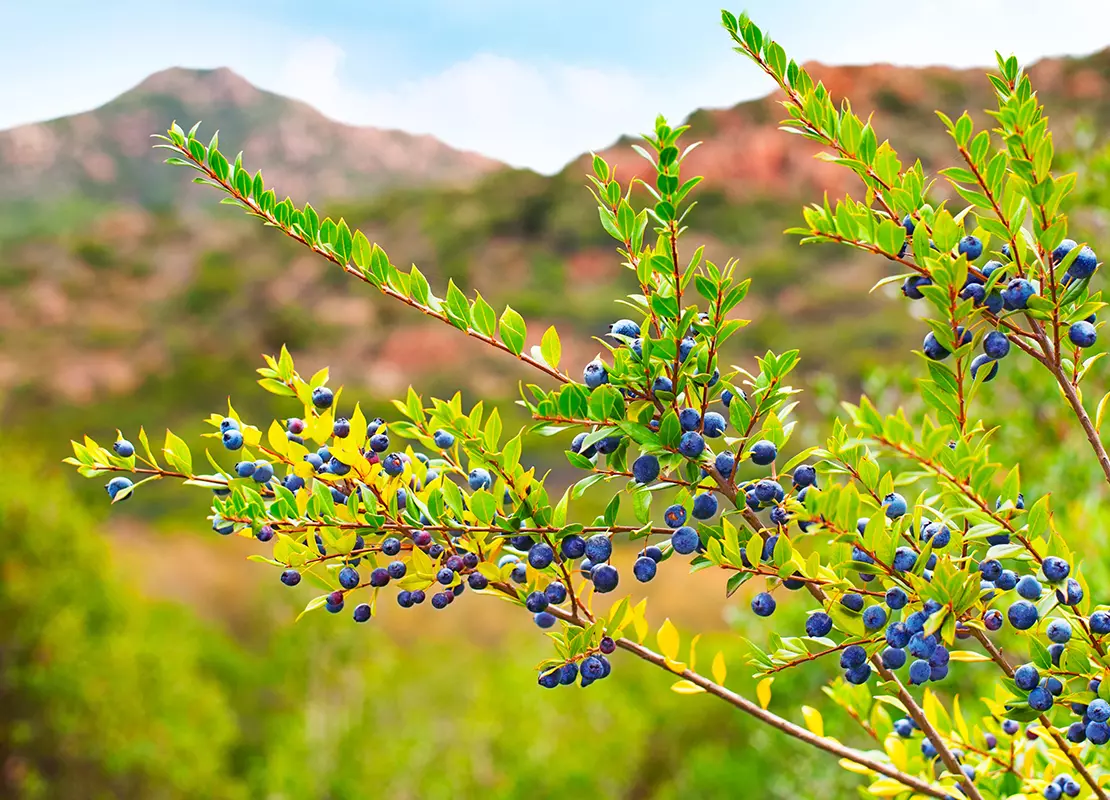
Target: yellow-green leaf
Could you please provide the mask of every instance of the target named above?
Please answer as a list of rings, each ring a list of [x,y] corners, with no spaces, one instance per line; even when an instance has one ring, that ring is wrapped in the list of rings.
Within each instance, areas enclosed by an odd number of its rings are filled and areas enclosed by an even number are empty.
[[[882,778],[872,783],[868,788],[868,793],[878,797],[898,797],[906,794],[906,787],[899,782],[890,778]]]
[[[680,641],[680,638],[677,630],[671,621],[667,618],[657,632],[657,642],[661,652],[667,660],[674,661],[677,659]]]
[[[287,447],[288,440],[286,436],[284,427],[275,419],[271,424],[267,434],[269,443],[272,449],[279,454],[284,454]]]
[[[558,368],[561,357],[561,343],[557,332],[554,326],[550,326],[542,337],[540,348],[544,361],[553,368]]]
[[[703,688],[687,680],[683,679],[675,682],[671,687],[672,691],[681,694],[696,694],[706,692]]]
[[[1097,407],[1095,419],[1095,430],[1101,432],[1102,425],[1108,402],[1110,402],[1110,391],[1100,399]]]
[[[724,685],[727,674],[727,669],[723,652],[718,651],[714,657],[712,664],[712,675],[715,682],[720,685]]]
[[[824,736],[823,721],[822,716],[819,711],[811,707],[803,705],[801,709],[806,726],[811,732],[818,736]]]
[[[990,657],[983,653],[967,650],[954,650],[950,652],[950,660],[958,662],[975,662],[990,661]]]
[[[848,759],[841,759],[838,763],[841,768],[845,770],[856,774],[867,775],[871,774],[871,770],[868,768]],[[906,787],[902,787],[903,792]]]
[[[771,688],[774,678],[772,677],[766,677],[758,683],[756,691],[758,701],[762,708],[766,709],[769,705],[771,698]]]
[[[647,598],[645,598],[633,608],[633,624],[636,635],[636,640],[641,643],[645,640],[649,632],[649,627],[645,616],[646,610]]]
[[[192,459],[190,451],[186,443],[179,437],[167,429],[164,448],[164,452],[171,465],[186,475],[192,475]]]

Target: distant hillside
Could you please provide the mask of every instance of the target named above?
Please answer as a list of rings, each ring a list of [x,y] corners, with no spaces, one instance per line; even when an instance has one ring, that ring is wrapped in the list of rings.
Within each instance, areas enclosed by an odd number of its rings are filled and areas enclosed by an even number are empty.
[[[397,131],[346,125],[330,120],[306,104],[259,89],[229,69],[197,70],[175,68],[156,73],[129,91],[94,111],[0,132],[0,208],[27,201],[40,202],[71,199],[75,195],[98,201],[137,203],[145,207],[164,209],[181,203],[197,204],[196,194],[179,192],[182,177],[161,167],[150,151],[150,134],[164,130],[174,119],[187,127],[202,119],[208,137],[219,128],[223,143],[247,151],[258,164],[265,165],[267,182],[290,196],[367,197],[394,186],[465,183],[502,165],[479,154],[460,152],[429,136],[417,136]]]
[[[338,126],[301,104],[259,91],[224,69],[203,73],[174,70],[157,75],[99,111],[0,134],[0,200],[37,202],[57,214],[52,227],[24,226],[0,246],[0,390],[15,410],[105,402],[118,417],[140,402],[186,411],[248,383],[259,354],[287,343],[307,365],[332,364],[334,378],[380,397],[402,391],[411,382],[425,392],[464,388],[511,395],[521,374],[512,361],[384,299],[230,208],[218,207],[212,190],[189,185],[186,171],[162,166],[146,137],[175,120],[220,128],[222,150],[244,150],[247,167],[264,169],[269,184],[364,228],[401,266],[415,261],[441,287],[450,276],[499,303],[510,302],[542,328],[554,321],[564,329],[564,360],[586,362],[599,348],[594,341],[618,310],[610,299],[630,288],[585,188],[585,158],[552,177],[505,168],[423,137]],[[906,305],[866,292],[887,266],[836,248],[803,248],[780,232],[799,221],[801,204],[854,189],[848,173],[810,158],[812,144],[776,130],[782,113],[771,97],[691,115],[689,141],[705,141],[689,160],[689,171],[707,174],[692,221],[691,241],[707,241],[710,259],[736,257],[755,285],[741,312],[757,321],[734,340],[734,360],[767,349],[803,348],[803,372],[830,372],[851,383],[893,349],[917,346],[923,332],[906,323]],[[898,149],[904,163],[918,157],[930,168],[950,163],[950,142],[932,109],[953,113],[990,105],[990,88],[981,70],[913,69],[884,66],[835,68],[812,67],[838,98],[846,95]],[[1082,58],[1045,60],[1032,68],[1035,85],[1046,100],[1061,151],[1080,114],[1104,131],[1110,119],[1110,50]],[[606,152],[627,179],[643,162],[623,141]]]

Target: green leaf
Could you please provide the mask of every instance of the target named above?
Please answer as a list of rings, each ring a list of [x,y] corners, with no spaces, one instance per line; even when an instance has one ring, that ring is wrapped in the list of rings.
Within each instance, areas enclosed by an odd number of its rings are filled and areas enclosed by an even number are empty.
[[[496,514],[497,507],[497,503],[492,494],[484,489],[473,492],[470,496],[470,508],[477,519],[485,525],[489,525],[493,520]]]
[[[553,368],[558,368],[561,357],[561,343],[555,327],[552,326],[547,329],[542,338],[540,348],[544,361]]]
[[[427,306],[430,296],[430,289],[429,284],[426,278],[414,264],[410,270],[409,292],[410,296],[421,305]]]
[[[257,381],[266,391],[279,396],[295,397],[296,394],[294,390],[280,381],[274,379],[267,378]]]
[[[167,460],[176,470],[188,475],[192,475],[192,458],[187,443],[167,428],[164,450]]]
[[[623,398],[618,389],[609,384],[604,384],[591,392],[589,400],[589,411],[591,419],[605,422],[623,419],[625,407]]]
[[[470,305],[464,294],[456,285],[453,280],[449,280],[446,299],[445,312],[450,322],[457,328],[464,331],[470,328]]]
[[[526,337],[526,325],[521,315],[511,308],[507,306],[500,319],[499,332],[501,340],[514,354],[518,356],[522,353]]]
[[[475,329],[484,335],[492,338],[495,334],[496,322],[496,316],[494,310],[482,296],[478,293],[473,303],[471,310],[471,318]]]

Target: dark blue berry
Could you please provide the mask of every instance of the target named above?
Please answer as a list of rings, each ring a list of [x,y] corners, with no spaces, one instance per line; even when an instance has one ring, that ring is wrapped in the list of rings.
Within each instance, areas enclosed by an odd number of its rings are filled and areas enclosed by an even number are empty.
[[[773,614],[776,607],[776,603],[773,597],[767,592],[761,592],[754,597],[751,602],[752,611],[758,616],[763,617],[767,617]]]
[[[1010,606],[1007,612],[1007,616],[1012,626],[1019,630],[1026,630],[1034,626],[1038,619],[1038,612],[1036,606],[1029,602],[1024,600],[1016,602]]]
[[[591,578],[594,584],[595,591],[599,593],[607,593],[613,591],[617,586],[619,582],[619,574],[616,568],[608,564],[595,565],[591,570]]]
[[[612,543],[608,536],[604,534],[595,534],[586,541],[585,555],[592,563],[597,564],[606,561],[611,557],[612,551]]]
[[[678,449],[680,454],[688,458],[699,458],[705,449],[705,443],[703,437],[698,432],[690,431],[683,434],[679,442]]]
[[[485,468],[478,467],[471,470],[468,475],[468,483],[471,489],[475,491],[489,488],[492,482],[490,474]]]
[[[723,433],[727,426],[724,416],[716,412],[706,412],[703,422],[703,432],[706,437],[713,438],[720,437]],[[680,441],[680,450],[682,445]]]
[[[1038,600],[1042,594],[1042,588],[1038,580],[1033,575],[1028,575],[1022,577],[1018,582],[1016,588],[1019,595],[1027,600]]]
[[[761,466],[766,466],[772,464],[776,459],[778,455],[778,450],[775,444],[767,440],[760,440],[751,446],[751,459],[754,464]]]
[[[681,429],[684,431],[697,431],[701,425],[701,415],[698,409],[687,407],[680,411],[678,417]]]
[[[969,262],[976,260],[982,255],[983,247],[981,240],[972,235],[967,235],[961,239],[958,245],[958,253],[965,256]]]
[[[718,501],[715,495],[710,492],[704,492],[695,496],[692,509],[692,515],[695,519],[706,520],[712,518],[716,513],[718,509]]]
[[[583,373],[583,380],[586,386],[592,390],[608,382],[608,374],[605,365],[599,360],[595,359],[587,364]]]
[[[1054,700],[1051,693],[1043,687],[1038,686],[1031,690],[1028,696],[1028,700],[1030,707],[1037,711],[1043,712],[1048,710],[1052,707]]]
[[[684,526],[677,529],[671,536],[671,544],[675,551],[686,556],[696,551],[700,544],[700,539],[698,533],[694,528],[688,526]]]
[[[815,638],[825,637],[831,632],[833,625],[832,619],[826,612],[816,612],[808,617],[805,626],[806,635]]]
[[[996,360],[1006,357],[1010,350],[1011,344],[1009,338],[1005,333],[998,331],[990,331],[983,340],[983,349],[985,354],[989,357]]]
[[[843,650],[840,657],[840,666],[844,669],[849,669],[860,666],[866,662],[867,658],[866,650],[860,645],[852,644]]]
[[[554,559],[554,552],[551,546],[544,542],[540,542],[533,545],[528,551],[528,561],[531,566],[536,569],[544,569],[552,563]]]
[[[874,605],[865,609],[862,616],[862,620],[865,627],[869,630],[877,630],[886,624],[887,616],[885,609],[878,605]]]
[[[907,512],[908,508],[905,498],[901,495],[897,493],[890,493],[883,499],[883,505],[887,517],[893,519],[901,517]]]
[[[907,628],[903,622],[892,622],[886,629],[885,636],[887,643],[893,648],[900,649],[906,647],[911,637],[911,633]]]
[[[931,668],[926,660],[918,659],[910,663],[909,676],[911,685],[919,685],[925,683],[930,679],[931,673]]]
[[[1090,277],[1095,271],[1098,265],[1097,257],[1094,251],[1088,246],[1084,245],[1076,257],[1067,270],[1067,274],[1075,279],[1080,280]]]
[[[634,461],[632,466],[633,478],[637,483],[646,484],[653,482],[659,476],[660,468],[658,460],[656,456],[649,454],[643,454]]]
[[[655,577],[657,570],[657,562],[653,559],[645,556],[641,556],[634,562],[633,571],[635,578],[639,581],[645,583],[650,581]]]
[[[872,672],[871,668],[869,664],[865,663],[859,666],[851,668],[846,670],[844,676],[847,682],[854,685],[861,685],[866,683],[870,677]]]
[[[891,610],[898,610],[905,607],[908,602],[908,597],[905,591],[898,587],[893,587],[887,590],[884,598],[887,605]]]
[[[897,670],[903,667],[907,661],[907,657],[904,650],[891,647],[888,647],[883,650],[881,657],[882,664],[886,669]]]
[[[917,559],[917,555],[911,548],[902,546],[896,549],[892,564],[893,570],[903,572],[910,571],[914,568]]]
[[[1013,677],[1016,685],[1024,691],[1030,691],[1040,683],[1040,676],[1036,667],[1031,664],[1025,664],[1016,669]]]
[[[560,549],[563,556],[568,559],[575,560],[585,555],[586,549],[586,542],[584,538],[577,534],[573,534],[563,539],[560,544]]]
[[[1067,577],[1070,571],[1070,565],[1064,560],[1055,556],[1048,556],[1042,563],[1042,573],[1048,581],[1054,583],[1062,581]]]
[[[723,451],[715,457],[714,465],[718,473],[726,480],[732,477],[735,467],[735,457],[733,453],[729,451]]]
[[[525,601],[525,605],[528,610],[533,613],[538,613],[545,610],[548,606],[549,602],[543,592],[536,591],[529,594]]]
[[[668,527],[675,528],[679,528],[685,523],[687,516],[686,509],[681,505],[675,504],[667,508],[664,513],[664,520]]]
[[[773,502],[778,494],[782,489],[780,485],[776,481],[768,480],[761,480],[756,485],[754,489],[754,494],[760,503],[768,503]]]
[[[1002,290],[1002,298],[1006,306],[1013,310],[1025,309],[1029,300],[1036,292],[1035,288],[1031,282],[1023,278],[1015,278],[1009,282],[1006,288]]]
[[[951,354],[949,350],[943,346],[937,338],[934,332],[930,331],[924,338],[922,349],[925,356],[931,360],[938,361],[946,359]]]
[[[1071,625],[1065,620],[1057,618],[1051,621],[1046,630],[1046,634],[1049,640],[1055,643],[1063,644],[1070,640],[1072,633]]]
[[[861,594],[855,593],[849,593],[842,596],[840,600],[841,604],[847,608],[858,613],[861,612],[864,606],[864,600]]]

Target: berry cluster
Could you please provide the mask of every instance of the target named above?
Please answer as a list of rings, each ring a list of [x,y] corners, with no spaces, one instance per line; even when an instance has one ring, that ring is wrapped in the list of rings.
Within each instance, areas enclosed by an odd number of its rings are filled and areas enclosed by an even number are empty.
[[[982,241],[974,235],[966,235],[957,244],[957,254],[965,258],[969,267],[959,297],[988,312],[997,327],[999,315],[1028,309],[1032,298],[1039,293],[1038,285],[1027,277],[1023,277],[1012,259],[1010,243],[1004,243],[999,252],[1002,260],[991,259],[976,267],[975,262],[982,256],[984,249]],[[1098,266],[1097,256],[1089,246],[1080,247],[1073,239],[1065,239],[1050,255],[1055,266],[1066,268],[1060,284],[1065,288],[1074,282],[1090,280]],[[985,367],[982,382],[992,381],[998,373],[998,363],[1011,352],[1011,341],[1005,330],[989,330],[982,338],[982,352],[970,361],[970,375],[974,381]],[[1076,348],[1091,348],[1097,340],[1096,316],[1091,314],[1085,318],[1067,324],[1066,336]],[[933,278],[923,275],[910,275],[902,284],[902,293],[911,300],[925,299],[924,287],[933,285]],[[935,332],[931,331],[925,337],[922,349],[925,356],[932,361],[943,361],[951,355],[951,350],[942,343]],[[972,331],[959,324],[951,337],[956,347],[972,344],[974,336]],[[909,238],[913,235],[915,228],[914,218],[907,216],[901,222]],[[905,257],[910,241],[908,237],[899,256]]]
[[[597,647],[582,654],[577,658],[544,670],[538,678],[539,685],[545,688],[578,684],[582,688],[609,676],[611,672],[611,664],[607,656],[615,651],[617,643],[610,637],[606,636],[601,639]]]

